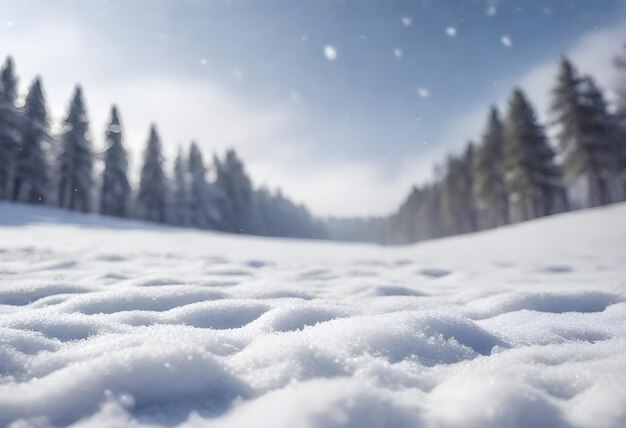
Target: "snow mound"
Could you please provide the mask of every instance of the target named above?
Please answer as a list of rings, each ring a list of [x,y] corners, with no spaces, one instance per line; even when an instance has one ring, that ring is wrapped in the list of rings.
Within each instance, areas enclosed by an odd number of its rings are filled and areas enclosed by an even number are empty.
[[[493,296],[469,303],[466,314],[474,319],[482,319],[505,313],[524,310],[553,313],[578,312],[582,313],[601,312],[611,305],[623,301],[622,297],[616,294],[596,291],[582,291],[578,292],[519,292]]]
[[[0,426],[27,427],[69,426],[314,427],[597,427],[616,428],[626,426],[626,205],[573,213],[493,231],[397,248],[228,236],[0,203]]]

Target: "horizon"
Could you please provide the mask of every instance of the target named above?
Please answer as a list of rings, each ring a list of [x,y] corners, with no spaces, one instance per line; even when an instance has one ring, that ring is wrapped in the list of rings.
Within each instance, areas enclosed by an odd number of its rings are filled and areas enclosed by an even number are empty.
[[[118,105],[126,134],[126,144],[131,154],[133,176],[137,176],[140,156],[147,140],[149,124],[155,122],[161,134],[169,170],[178,146],[197,141],[206,155],[233,147],[242,158],[255,185],[281,189],[290,199],[305,205],[315,216],[354,217],[382,216],[394,212],[407,197],[412,187],[431,178],[433,166],[481,135],[490,105],[504,106],[514,85],[525,89],[543,122],[559,56],[566,53],[584,73],[591,73],[610,97],[615,74],[610,62],[626,39],[623,1],[612,1],[593,6],[566,7],[562,0],[519,7],[511,2],[474,1],[469,3],[397,2],[391,5],[345,1],[305,2],[300,9],[278,0],[271,3],[285,6],[278,14],[267,16],[268,8],[245,1],[211,3],[158,1],[140,18],[132,12],[144,2],[103,1],[89,4],[74,1],[24,2],[2,0],[7,19],[0,33],[6,42],[6,53],[14,56],[22,94],[36,73],[41,76],[55,124],[65,113],[74,84],[80,83],[84,90],[95,148],[103,148],[103,135],[112,103]],[[522,30],[530,25],[542,30],[526,36]],[[476,76],[468,76],[466,64],[473,63]],[[129,19],[138,19],[136,26],[126,28]],[[263,31],[241,31],[247,25]],[[179,22],[189,22],[185,28],[176,28]],[[355,11],[360,19],[349,22]]]

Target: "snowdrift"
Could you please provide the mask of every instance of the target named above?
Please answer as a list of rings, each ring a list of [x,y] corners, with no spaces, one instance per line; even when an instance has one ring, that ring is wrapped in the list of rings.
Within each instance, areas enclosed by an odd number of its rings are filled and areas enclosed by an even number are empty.
[[[562,215],[492,231],[423,243],[406,248],[232,236],[0,203],[0,426],[80,426],[341,427],[626,427],[626,204]]]

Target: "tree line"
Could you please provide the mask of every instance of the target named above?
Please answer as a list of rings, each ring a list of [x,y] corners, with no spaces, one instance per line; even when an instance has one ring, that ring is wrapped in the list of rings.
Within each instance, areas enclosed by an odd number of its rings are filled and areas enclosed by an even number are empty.
[[[48,112],[40,77],[35,78],[23,100],[19,96],[13,60],[8,56],[0,72],[0,199],[35,204],[54,205],[65,209],[195,228],[260,235],[365,241],[392,244],[407,243],[494,228],[571,210],[604,205],[626,200],[626,85],[618,89],[616,106],[610,106],[592,77],[580,74],[567,58],[562,58],[552,96],[550,125],[556,132],[557,144],[554,148],[529,99],[519,87],[512,92],[504,118],[496,107],[491,108],[479,143],[469,142],[460,154],[448,156],[444,165],[435,167],[435,177],[430,183],[414,187],[397,212],[387,218],[317,219],[302,205],[295,204],[280,192],[254,187],[235,151],[229,149],[222,158],[214,155],[208,163],[195,141],[185,150],[180,146],[171,171],[166,170],[161,141],[156,125],[150,126],[137,187],[128,178],[129,164],[119,110],[113,105],[104,137],[106,150],[97,154],[92,145],[89,122],[81,88],[77,85],[59,133],[51,136]],[[616,65],[626,71],[625,56],[616,59]]]
[[[106,148],[102,154],[94,150],[82,88],[77,84],[58,136],[50,133],[50,120],[41,79],[36,76],[22,102],[18,93],[18,83],[13,60],[9,55],[0,71],[0,199],[25,203],[53,205],[72,211],[93,212],[124,218],[134,218],[158,223],[235,233],[314,238],[327,237],[322,222],[314,218],[304,206],[293,203],[279,191],[274,192],[264,188],[254,188],[242,162],[234,150],[228,150],[222,158],[214,155],[211,163],[206,162],[198,144],[192,142],[186,151],[180,147],[171,172],[166,170],[161,141],[156,125],[150,126],[137,188],[129,180],[129,160],[125,145],[122,123],[117,107],[113,106],[104,137]]]
[[[431,183],[414,188],[399,210],[380,226],[379,240],[388,243],[406,243],[488,229],[576,209],[600,206],[626,200],[626,89],[618,92],[617,109],[611,107],[592,77],[580,74],[569,59],[562,58],[552,96],[550,125],[556,130],[557,148],[553,149],[544,127],[539,121],[532,105],[522,89],[515,89],[510,98],[504,119],[495,106],[490,110],[480,144],[470,142],[460,155],[449,156],[444,166],[435,169],[435,178]],[[626,68],[626,57],[615,60],[618,67]]]

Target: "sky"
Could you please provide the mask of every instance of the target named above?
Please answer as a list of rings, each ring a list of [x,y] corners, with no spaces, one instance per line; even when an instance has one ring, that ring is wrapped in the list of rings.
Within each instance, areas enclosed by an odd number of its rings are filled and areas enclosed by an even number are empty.
[[[180,146],[197,140],[207,158],[232,146],[241,155],[255,184],[278,188],[319,215],[351,216],[382,215],[396,210],[413,185],[430,179],[434,165],[472,139],[479,139],[489,105],[504,107],[514,85],[525,88],[544,120],[557,61],[561,54],[569,54],[584,73],[591,73],[608,92],[618,78],[611,62],[626,40],[626,2],[617,0],[189,0],[0,0],[0,56],[13,55],[23,92],[36,74],[41,76],[55,124],[62,119],[76,82],[83,86],[96,150],[104,150],[103,135],[111,104],[118,104],[134,171],[138,171],[150,124],[155,121],[162,137],[166,156],[171,160]]]

